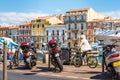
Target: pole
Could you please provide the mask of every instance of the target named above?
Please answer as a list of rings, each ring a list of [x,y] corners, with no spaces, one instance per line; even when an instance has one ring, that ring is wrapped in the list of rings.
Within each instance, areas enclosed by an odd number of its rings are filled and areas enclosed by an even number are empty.
[[[6,48],[7,42],[5,40],[3,47],[4,51],[3,56],[3,80],[7,80],[7,58],[6,60],[7,56],[7,46]]]
[[[102,53],[102,73],[104,73],[104,69],[105,65],[104,62],[105,64],[104,60],[105,62],[104,55]]]
[[[50,61],[51,63],[50,57],[50,53],[48,51],[48,67],[50,70]]]

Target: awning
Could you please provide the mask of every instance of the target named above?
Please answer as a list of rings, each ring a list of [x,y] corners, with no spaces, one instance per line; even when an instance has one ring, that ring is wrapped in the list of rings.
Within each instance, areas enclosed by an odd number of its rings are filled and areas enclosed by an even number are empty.
[[[0,37],[0,44],[3,44],[5,40],[7,43],[8,48],[9,47],[18,48],[18,44],[15,43],[11,38],[5,37]]]

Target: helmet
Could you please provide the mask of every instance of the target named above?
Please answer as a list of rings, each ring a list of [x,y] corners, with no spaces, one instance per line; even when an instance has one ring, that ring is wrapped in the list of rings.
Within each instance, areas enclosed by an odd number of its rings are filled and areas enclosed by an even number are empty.
[[[51,49],[52,48],[53,48],[57,46],[57,41],[54,39],[53,39],[48,42],[48,43]]]
[[[27,49],[29,49],[30,46],[28,42],[22,42],[20,47],[21,47],[22,50]]]
[[[27,42],[23,42],[22,41],[21,46],[28,45],[30,44]]]

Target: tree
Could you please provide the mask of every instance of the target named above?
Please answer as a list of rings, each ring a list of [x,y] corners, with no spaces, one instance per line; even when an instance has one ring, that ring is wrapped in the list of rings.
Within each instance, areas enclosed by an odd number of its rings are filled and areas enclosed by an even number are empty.
[[[45,25],[50,25],[52,24],[48,21],[45,21]]]

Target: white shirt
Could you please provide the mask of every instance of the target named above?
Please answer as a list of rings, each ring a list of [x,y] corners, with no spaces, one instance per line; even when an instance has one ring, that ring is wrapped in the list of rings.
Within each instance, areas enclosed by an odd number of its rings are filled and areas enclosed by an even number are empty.
[[[78,46],[81,50],[82,52],[90,50],[92,50],[92,49],[88,41],[84,38],[84,40],[83,38]]]

